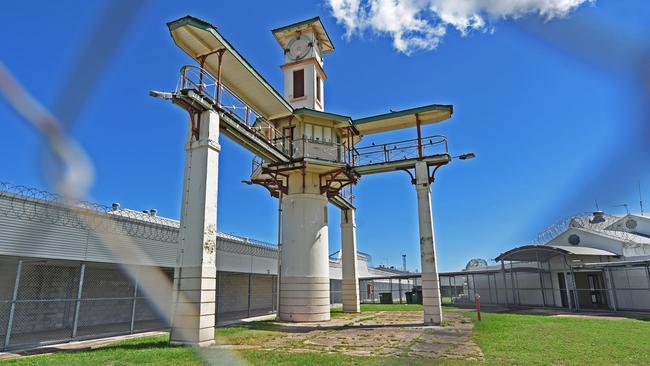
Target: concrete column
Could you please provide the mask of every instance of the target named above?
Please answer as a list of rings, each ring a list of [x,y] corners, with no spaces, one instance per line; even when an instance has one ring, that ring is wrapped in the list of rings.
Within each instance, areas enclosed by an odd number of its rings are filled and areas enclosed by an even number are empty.
[[[219,117],[215,111],[206,111],[199,114],[200,124],[199,139],[192,137],[191,127],[188,136],[188,142],[185,147],[186,153],[180,226],[178,266],[175,271],[174,286],[175,298],[173,322],[170,337],[170,343],[197,346],[207,346],[214,343],[216,272],[216,243],[218,160],[220,148],[218,143],[219,129]]]
[[[341,246],[342,280],[342,291],[343,311],[346,312],[356,313],[360,312],[359,295],[359,286],[356,255],[357,255],[356,230],[356,209],[350,209],[348,210],[341,210]]]
[[[420,239],[421,268],[422,276],[422,290],[424,313],[424,324],[440,325],[442,321],[442,315],[440,289],[436,260],[433,221],[431,207],[431,193],[430,189],[428,168],[426,162],[416,162],[415,168],[416,178],[416,187],[418,206],[418,215]]]
[[[330,319],[330,310],[328,242],[327,198],[320,191],[319,174],[306,172],[304,176],[300,173],[289,175],[289,192],[283,199],[282,204],[283,210],[280,290],[279,319],[285,321],[303,322],[318,321],[326,321]]]

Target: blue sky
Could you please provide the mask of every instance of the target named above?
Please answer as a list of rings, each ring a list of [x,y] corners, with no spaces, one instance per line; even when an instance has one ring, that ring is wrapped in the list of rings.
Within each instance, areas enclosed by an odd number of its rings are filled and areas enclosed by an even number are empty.
[[[146,4],[96,84],[71,132],[91,157],[97,174],[89,199],[108,205],[115,200],[132,209],[157,208],[161,216],[179,217],[186,116],[179,108],[147,96],[150,89],[169,90],[174,87],[179,67],[192,61],[173,44],[164,23],[190,13],[214,24],[278,91],[282,89],[282,53],[269,30],[320,14],[337,50],[326,57],[326,111],[360,117],[432,103],[453,104],[456,108],[452,120],[425,128],[425,134],[446,134],[453,153],[476,152],[478,158],[440,168],[433,189],[433,208],[440,270],[460,270],[470,258],[493,258],[506,249],[532,241],[540,230],[565,216],[595,209],[595,199],[606,212],[622,212],[615,205],[625,203],[638,212],[637,180],[650,207],[650,180],[648,176],[647,82],[648,63],[637,58],[638,50],[648,49],[650,5],[643,1],[599,1],[576,8],[567,18],[545,22],[534,16],[501,20],[492,18],[488,30],[470,31],[466,36],[451,28],[433,50],[414,49],[408,56],[394,48],[392,36],[369,29],[346,38],[346,28],[335,20],[327,3],[298,1],[282,3],[268,2],[163,1]],[[80,48],[98,19],[105,2],[71,1],[33,3],[27,1],[4,3],[0,26],[3,37],[0,59],[46,107],[53,107],[80,57],[91,59],[95,50],[81,52]],[[374,264],[401,265],[401,254],[407,254],[409,269],[419,268],[419,256],[415,191],[404,172],[364,177],[356,189],[359,249],[372,255]],[[221,142],[218,230],[274,242],[276,237],[276,203],[264,189],[239,183],[249,177],[251,154],[224,138]],[[50,190],[44,175],[43,140],[1,100],[0,105],[0,180]],[[340,240],[338,209],[330,208],[330,253],[338,249]],[[415,137],[415,131],[407,130],[366,139],[367,143]],[[117,32],[124,26],[117,22],[107,26]]]

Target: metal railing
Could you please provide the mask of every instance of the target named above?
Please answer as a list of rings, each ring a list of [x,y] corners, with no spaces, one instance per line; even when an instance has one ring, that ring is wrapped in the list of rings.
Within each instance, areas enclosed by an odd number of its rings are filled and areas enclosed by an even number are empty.
[[[292,159],[298,159],[307,158],[331,162],[343,163],[347,163],[345,151],[345,146],[339,143],[316,140],[303,137],[291,141],[287,138],[280,138],[276,145],[279,149]],[[264,160],[256,156],[253,158],[251,169],[253,175],[263,166]]]
[[[420,144],[418,139],[407,140],[382,144],[373,144],[368,146],[352,149],[352,166],[359,166],[391,162],[419,158],[421,149],[423,157],[448,153],[447,137],[439,135],[435,135],[423,138]]]
[[[192,65],[184,65],[180,71],[180,77],[176,87],[176,93],[185,90],[193,90],[203,97],[209,99],[210,103],[218,107],[222,112],[226,113],[236,121],[245,126],[257,135],[279,149],[281,148],[282,138],[280,131],[276,129],[274,125],[253,108],[247,104],[231,90],[221,83],[211,74],[206,70],[200,67]]]
[[[333,162],[344,162],[343,155],[344,157],[344,147],[340,144],[333,142],[329,142],[311,139],[302,137],[302,138],[294,140],[292,144],[291,154],[292,158],[309,158]]]

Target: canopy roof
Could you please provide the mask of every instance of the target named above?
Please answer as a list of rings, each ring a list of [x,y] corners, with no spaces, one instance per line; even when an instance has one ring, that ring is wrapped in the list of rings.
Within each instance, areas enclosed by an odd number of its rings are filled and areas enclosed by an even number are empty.
[[[209,54],[206,58],[204,66],[209,72],[216,76],[218,67],[218,55],[209,53],[225,48],[223,56],[221,70],[221,82],[246,103],[268,120],[291,115],[293,110],[289,104],[235,49],[217,30],[212,24],[188,15],[167,24],[174,42],[193,59],[200,63],[199,57]]]
[[[514,248],[499,255],[495,260],[496,261],[506,260],[513,261],[545,261],[558,255],[569,255],[592,256],[612,256],[616,258],[617,254],[600,249],[581,246],[561,246],[539,245],[527,245],[515,248]]]
[[[351,123],[351,117],[343,115],[311,109],[302,107],[294,110],[294,114],[298,116],[307,115],[338,122]]]
[[[271,30],[274,36],[282,48],[285,49],[290,39],[294,36],[295,32],[310,30],[313,30],[321,46],[321,51],[323,54],[328,53],[334,50],[334,46],[319,17],[312,18],[285,26]]]
[[[388,113],[359,119],[353,121],[353,125],[357,128],[362,135],[365,135],[416,126],[416,118],[419,118],[421,126],[423,125],[440,122],[450,118],[453,112],[453,105],[440,105],[434,104],[425,106],[398,111]]]

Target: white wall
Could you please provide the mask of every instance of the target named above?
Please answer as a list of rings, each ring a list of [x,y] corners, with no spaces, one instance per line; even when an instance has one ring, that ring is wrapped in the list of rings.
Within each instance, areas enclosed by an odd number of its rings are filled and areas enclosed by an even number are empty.
[[[568,237],[573,234],[578,235],[580,238],[579,246],[595,248],[605,250],[620,255],[624,255],[623,249],[621,241],[592,233],[584,230],[574,228],[570,228],[546,244],[556,246],[571,246],[568,240]]]

